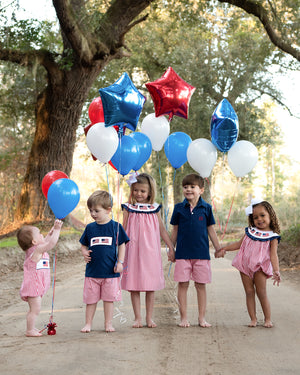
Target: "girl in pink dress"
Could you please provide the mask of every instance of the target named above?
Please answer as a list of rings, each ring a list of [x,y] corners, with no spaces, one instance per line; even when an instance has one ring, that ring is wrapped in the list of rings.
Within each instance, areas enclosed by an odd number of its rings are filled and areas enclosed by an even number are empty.
[[[30,337],[43,336],[36,327],[35,329],[35,321],[40,312],[41,306],[41,299],[50,287],[50,273],[49,256],[47,252],[55,246],[58,240],[62,224],[62,221],[56,220],[53,227],[49,232],[45,238],[37,227],[27,225],[22,227],[17,234],[17,239],[20,246],[26,253],[23,269],[24,269],[24,276],[20,291],[21,299],[27,302],[29,306],[29,310],[27,314],[27,323],[26,336]]]
[[[256,293],[261,305],[265,319],[263,327],[272,328],[270,304],[267,294],[266,282],[268,278],[273,277],[274,283],[278,285],[281,280],[280,276],[277,249],[280,238],[280,226],[275,212],[273,208],[268,202],[259,200],[252,200],[251,206],[247,207],[246,212],[248,216],[249,227],[245,229],[245,234],[241,240],[224,247],[216,253],[217,257],[225,252],[239,249],[239,251],[233,260],[231,264],[239,270],[245,291],[247,308],[250,319],[249,327],[255,327],[257,324],[255,298]]]
[[[154,203],[156,191],[154,179],[145,172],[136,176],[130,185],[131,191],[128,203],[122,204],[123,214],[123,226],[131,240],[126,245],[126,250],[124,262],[124,269],[121,282],[122,289],[130,292],[135,319],[134,320],[133,328],[139,328],[143,326],[142,323],[140,301],[140,292],[145,292],[146,316],[146,323],[149,328],[157,327],[152,318],[154,303],[154,291],[163,289],[165,285],[162,263],[160,236],[164,240],[166,244],[170,249],[174,248],[172,243],[162,221],[160,213],[161,205]]]

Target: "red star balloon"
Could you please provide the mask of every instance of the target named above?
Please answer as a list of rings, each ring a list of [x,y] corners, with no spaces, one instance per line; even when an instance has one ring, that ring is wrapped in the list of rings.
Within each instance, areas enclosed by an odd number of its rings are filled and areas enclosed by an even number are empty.
[[[168,114],[170,121],[174,115],[188,119],[188,113],[189,103],[192,95],[196,88],[186,82],[170,67],[169,67],[162,77],[153,82],[147,83],[146,86],[152,98],[154,104],[156,117]]]

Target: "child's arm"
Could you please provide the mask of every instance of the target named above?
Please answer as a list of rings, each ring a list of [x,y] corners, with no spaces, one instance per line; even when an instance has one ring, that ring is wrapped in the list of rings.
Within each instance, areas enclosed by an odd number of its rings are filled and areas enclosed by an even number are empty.
[[[55,246],[58,241],[60,233],[61,228],[63,224],[64,223],[60,220],[55,220],[53,227],[51,229],[47,235],[44,240],[44,243],[40,244],[38,244],[36,248],[35,253],[41,254],[50,250]]]
[[[271,241],[270,250],[270,256],[271,262],[273,269],[273,275],[272,279],[274,280],[273,285],[277,284],[278,287],[281,280],[279,268],[279,262],[277,252],[278,245],[278,241],[279,240],[275,239]]]
[[[166,229],[162,221],[161,215],[159,211],[157,214],[158,218],[160,233],[161,238],[163,239],[169,249],[168,256],[168,260],[172,261],[173,262],[175,258],[174,247],[174,246]]]
[[[91,257],[90,254],[92,251],[93,250],[89,250],[87,246],[81,245],[81,251],[83,256],[86,263],[89,263],[91,261]]]
[[[174,262],[175,260],[175,248],[177,241],[178,229],[178,225],[173,225],[173,228],[171,233],[170,238],[174,246],[172,250],[170,250],[169,255],[171,261]]]
[[[125,254],[125,243],[122,243],[122,244],[118,246],[118,257],[117,262],[114,268],[114,272],[117,273],[121,273],[123,270],[123,266]]]
[[[234,251],[240,249],[241,245],[245,235],[240,239],[241,240],[232,243],[226,246],[224,246],[220,249],[226,253],[228,251]]]
[[[122,225],[125,231],[126,231],[127,227],[128,218],[129,214],[128,211],[124,210],[123,211],[123,223]]]
[[[224,257],[225,253],[223,250],[221,253],[221,249],[222,250],[218,240],[214,225],[211,225],[207,227],[208,233],[208,235],[215,249],[215,257]]]

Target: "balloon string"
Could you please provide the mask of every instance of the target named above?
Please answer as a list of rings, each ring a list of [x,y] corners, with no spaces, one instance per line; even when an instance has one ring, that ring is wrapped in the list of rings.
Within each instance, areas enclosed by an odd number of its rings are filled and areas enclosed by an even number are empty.
[[[207,177],[205,178],[207,182],[209,187],[209,191],[210,193],[211,199],[215,212],[217,220],[219,227],[221,233],[222,231],[222,229],[221,224],[219,219],[218,214],[216,207],[211,191],[210,182],[209,184],[209,180]]]
[[[113,206],[113,200],[111,191],[110,186],[109,179],[109,175],[108,166],[106,162],[105,166],[106,176],[108,189],[109,195],[110,193],[111,206]],[[114,215],[112,210],[112,218],[114,221]]]
[[[237,190],[239,183],[239,179],[238,177],[237,182],[235,188],[234,195],[233,195],[231,204],[229,212],[227,219],[227,221],[225,226],[224,231],[221,237],[221,241],[222,241],[225,235],[227,227],[231,213],[233,205],[233,204]]]
[[[161,190],[163,204],[163,208],[165,219],[165,224],[167,219],[166,213],[167,215],[166,209],[164,193],[163,187],[162,176],[160,163],[159,154],[157,151],[157,156],[159,171],[160,180]]]
[[[52,287],[53,291],[52,300],[52,306],[51,315],[49,321],[51,324],[53,321],[54,303],[55,292],[56,276],[56,264],[57,258],[56,253],[55,251],[53,262],[53,274]]]

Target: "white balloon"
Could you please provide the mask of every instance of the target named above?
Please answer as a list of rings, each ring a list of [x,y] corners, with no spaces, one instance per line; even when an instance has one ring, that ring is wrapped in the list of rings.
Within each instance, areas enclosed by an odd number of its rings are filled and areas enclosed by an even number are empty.
[[[187,158],[189,163],[192,168],[200,174],[200,176],[204,178],[209,177],[217,159],[217,151],[216,147],[208,139],[200,138],[191,142],[187,150]]]
[[[87,145],[92,154],[100,161],[103,163],[109,162],[111,158],[117,150],[118,146],[118,135],[116,131],[112,126],[106,128],[104,123],[96,123],[89,129],[86,138]]]
[[[168,121],[165,116],[161,116],[155,117],[155,113],[151,113],[144,118],[142,122],[141,128],[141,132],[147,135],[151,141],[152,145],[152,149],[155,151],[160,151],[169,135],[170,131],[170,126]]]
[[[236,177],[242,177],[251,172],[257,163],[258,159],[258,151],[256,147],[252,143],[248,141],[243,140],[237,142],[232,146],[228,152],[228,163],[232,171]]]

